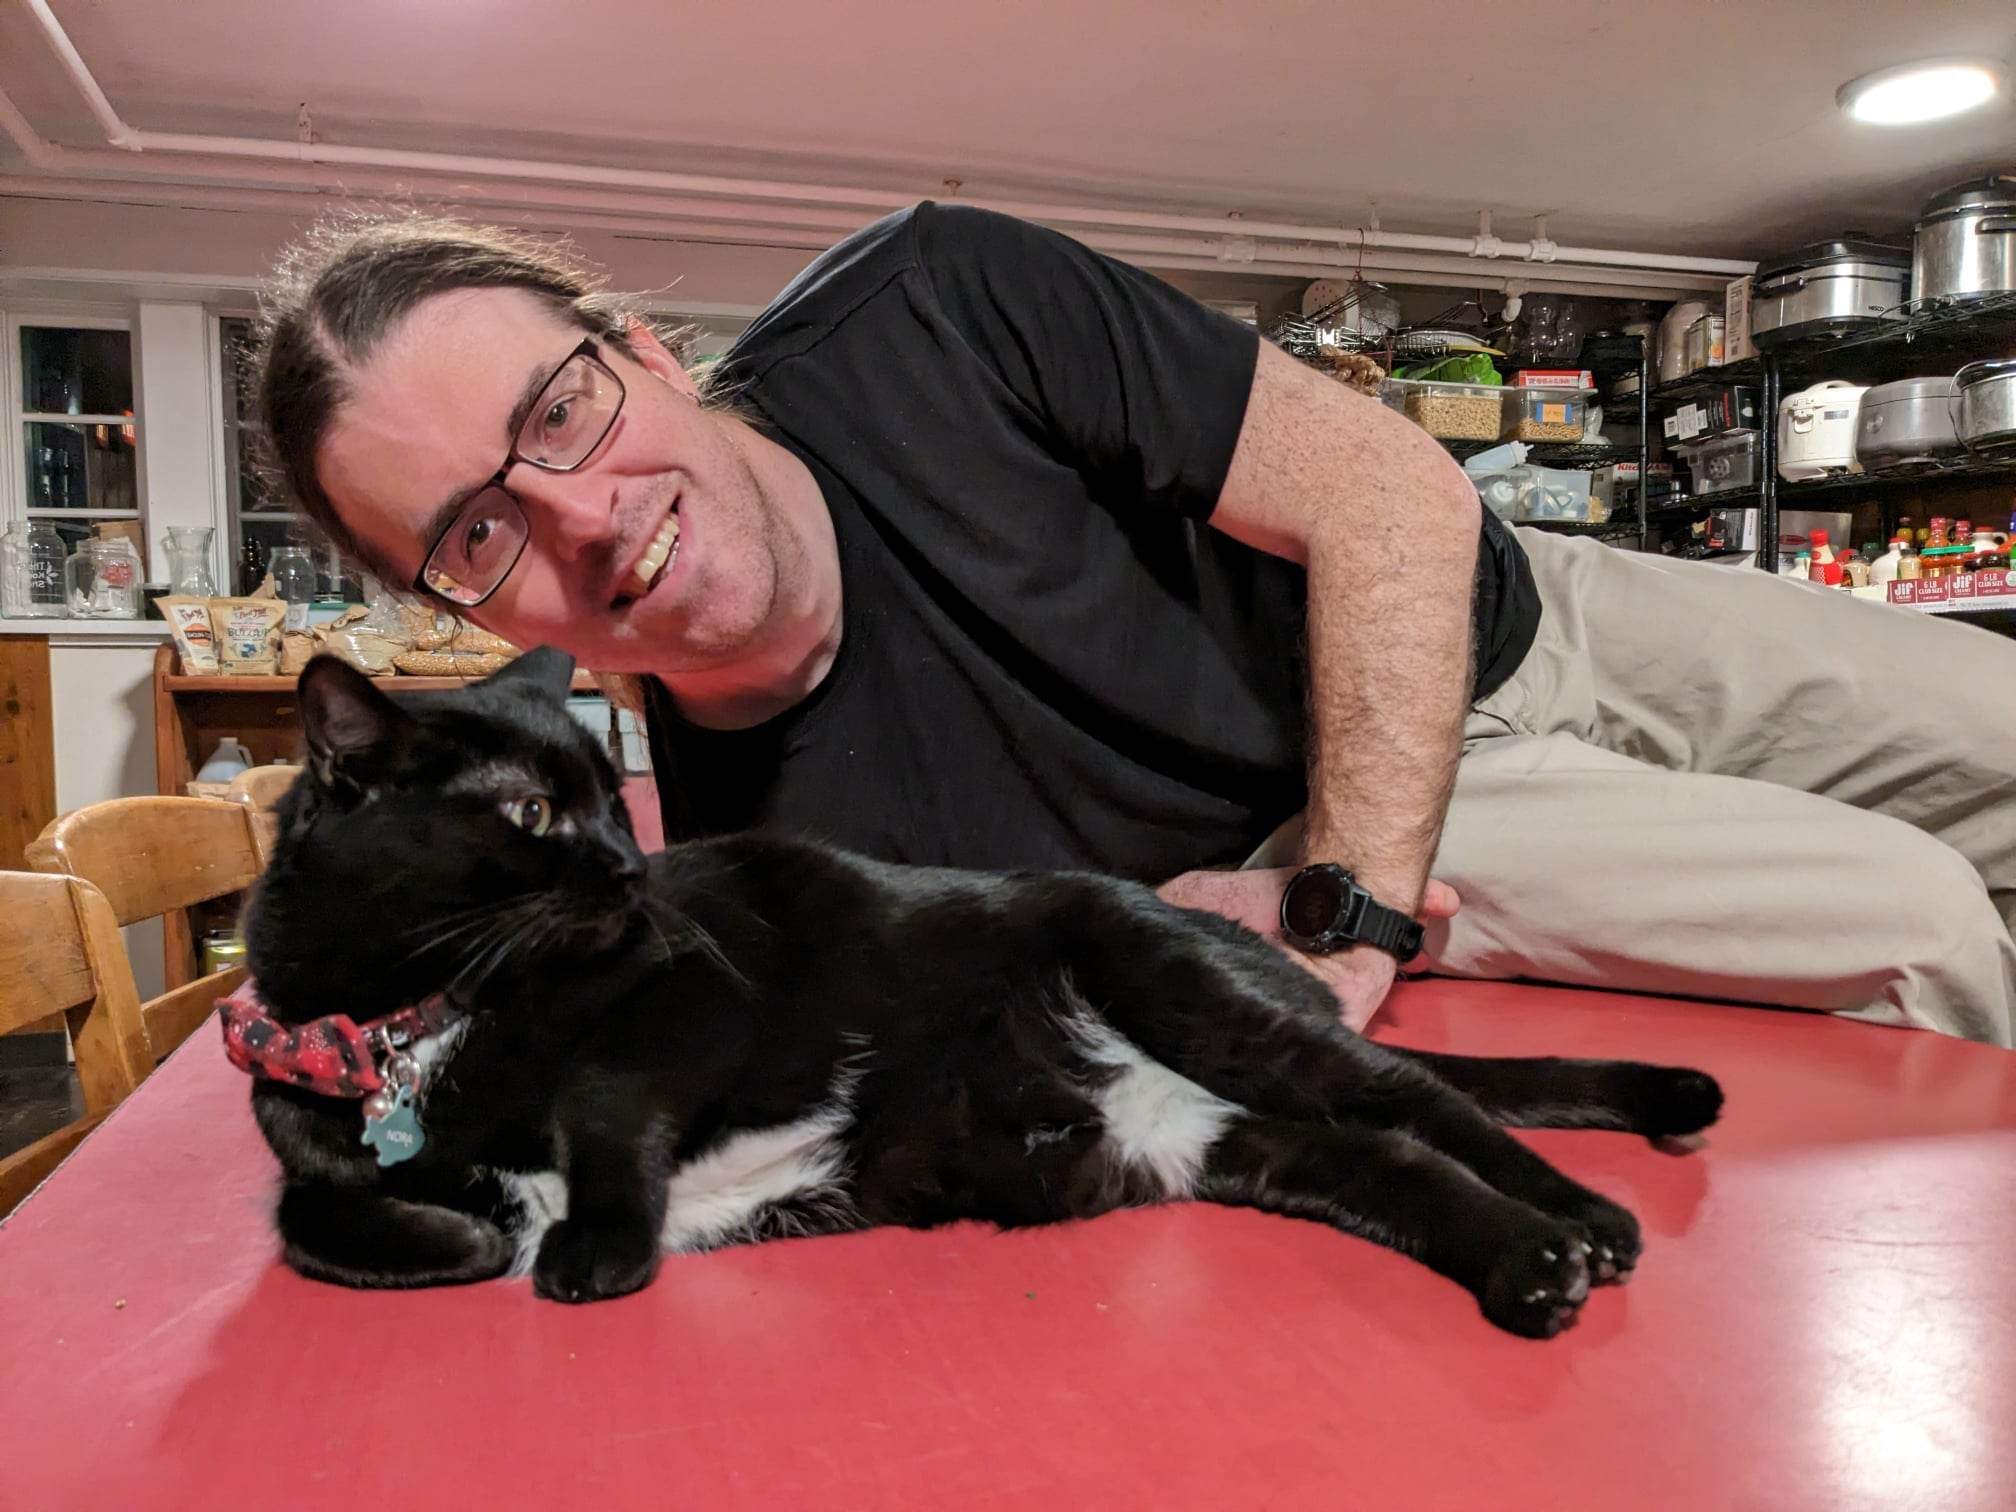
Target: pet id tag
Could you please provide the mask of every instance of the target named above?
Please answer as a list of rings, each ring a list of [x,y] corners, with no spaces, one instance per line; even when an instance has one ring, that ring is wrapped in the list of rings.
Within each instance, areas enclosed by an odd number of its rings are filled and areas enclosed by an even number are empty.
[[[411,1057],[396,1054],[387,1065],[388,1087],[365,1099],[362,1144],[375,1150],[379,1167],[390,1167],[416,1156],[425,1143],[416,1105],[418,1067]]]

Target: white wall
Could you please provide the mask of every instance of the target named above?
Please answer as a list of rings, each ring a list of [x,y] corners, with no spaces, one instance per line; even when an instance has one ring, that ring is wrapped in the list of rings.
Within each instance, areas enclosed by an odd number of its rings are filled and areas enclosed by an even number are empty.
[[[58,812],[66,812],[107,798],[156,792],[156,768],[153,745],[152,660],[161,635],[137,629],[129,634],[62,634],[60,629],[51,632],[50,666]],[[164,977],[160,922],[151,920],[123,931],[142,999],[162,992]]]

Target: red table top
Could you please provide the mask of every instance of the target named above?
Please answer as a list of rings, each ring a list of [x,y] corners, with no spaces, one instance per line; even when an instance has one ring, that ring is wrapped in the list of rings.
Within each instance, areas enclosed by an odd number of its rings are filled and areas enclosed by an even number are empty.
[[[1613,1133],[1532,1135],[1564,1168],[1637,1210],[1649,1250],[1634,1282],[1593,1296],[1577,1329],[1544,1345],[1495,1332],[1457,1287],[1394,1255],[1306,1222],[1203,1206],[1156,1209],[1021,1234],[888,1231],[672,1258],[646,1293],[578,1310],[536,1301],[524,1281],[421,1293],[354,1293],[301,1280],[278,1265],[266,1215],[275,1171],[213,1035],[192,1039],[0,1231],[0,1505],[8,1509],[501,1506],[699,1508],[1688,1508],[2007,1508],[2016,1482],[2016,1055],[1931,1036],[1784,1013],[1476,983],[1403,986],[1383,1034],[1397,1043],[1476,1052],[1623,1055],[1703,1065],[1724,1081],[1729,1112],[1699,1153],[1679,1157]]]

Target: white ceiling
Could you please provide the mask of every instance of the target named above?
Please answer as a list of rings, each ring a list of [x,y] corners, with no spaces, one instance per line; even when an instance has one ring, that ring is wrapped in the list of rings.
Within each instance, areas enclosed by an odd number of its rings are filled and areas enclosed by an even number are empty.
[[[885,186],[923,195],[956,177],[973,196],[1056,197],[1358,224],[1374,201],[1386,229],[1468,233],[1479,208],[1494,209],[1498,235],[1524,238],[1542,212],[1556,241],[1725,256],[1752,256],[1843,227],[1904,228],[1929,192],[1988,167],[2016,169],[2016,117],[2007,105],[1957,123],[1899,132],[1852,127],[1833,106],[1839,84],[1874,67],[1938,52],[2016,52],[2016,16],[2007,0],[1660,0],[1542,0],[1364,5],[1344,0],[879,0],[666,0],[51,0],[52,7],[119,113],[142,129],[290,138],[303,101],[328,141]],[[0,0],[0,84],[46,138],[78,148],[104,141],[18,0]],[[0,173],[22,167],[0,138]]]

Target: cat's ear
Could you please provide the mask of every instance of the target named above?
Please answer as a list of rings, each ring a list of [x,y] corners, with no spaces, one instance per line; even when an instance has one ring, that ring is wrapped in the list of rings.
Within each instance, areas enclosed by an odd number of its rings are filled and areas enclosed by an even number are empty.
[[[376,687],[371,679],[337,656],[321,655],[312,658],[301,674],[297,687],[310,764],[323,782],[333,787],[345,784],[345,771],[385,749],[412,718]]]
[[[573,656],[550,646],[540,646],[524,653],[487,679],[490,684],[527,687],[550,699],[564,701],[571,689],[575,663]]]

